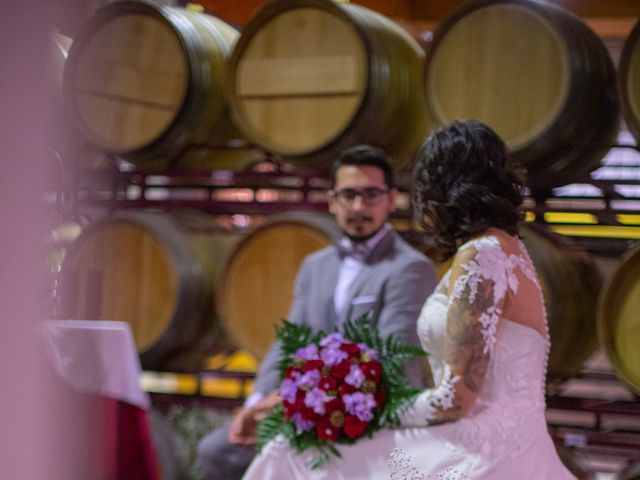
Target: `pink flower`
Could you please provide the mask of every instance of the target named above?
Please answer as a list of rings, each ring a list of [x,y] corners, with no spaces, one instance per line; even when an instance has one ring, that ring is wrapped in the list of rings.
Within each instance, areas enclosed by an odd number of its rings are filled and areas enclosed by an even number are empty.
[[[359,365],[351,364],[349,373],[345,377],[345,382],[357,388],[361,386],[363,381],[365,380],[365,376],[361,369]]]
[[[313,410],[316,414],[321,415],[325,415],[325,404],[329,399],[329,398],[325,391],[318,388],[314,388],[308,392],[305,396],[305,405]]]

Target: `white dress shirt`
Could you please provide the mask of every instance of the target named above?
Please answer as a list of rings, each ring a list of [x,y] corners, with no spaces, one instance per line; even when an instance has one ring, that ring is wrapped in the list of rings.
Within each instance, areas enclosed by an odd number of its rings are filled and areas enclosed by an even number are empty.
[[[366,255],[372,251],[377,244],[392,227],[386,222],[379,231],[365,242],[362,248],[364,255],[347,255],[342,259],[335,291],[334,292],[334,305],[335,311],[338,316],[343,312],[346,307],[350,288],[362,269],[366,260]],[[354,247],[350,239],[344,237],[341,242],[344,247],[350,248]]]

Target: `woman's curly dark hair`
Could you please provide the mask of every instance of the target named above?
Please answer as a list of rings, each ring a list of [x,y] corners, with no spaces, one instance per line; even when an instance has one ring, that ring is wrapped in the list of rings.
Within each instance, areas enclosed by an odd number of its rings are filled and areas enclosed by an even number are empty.
[[[414,173],[414,197],[417,218],[427,233],[432,235],[434,245],[443,259],[453,256],[457,248],[457,241],[465,241],[491,227],[498,227],[516,236],[520,215],[522,182],[519,171],[512,165],[506,146],[496,133],[484,124],[474,120],[456,121],[433,132],[419,150]]]

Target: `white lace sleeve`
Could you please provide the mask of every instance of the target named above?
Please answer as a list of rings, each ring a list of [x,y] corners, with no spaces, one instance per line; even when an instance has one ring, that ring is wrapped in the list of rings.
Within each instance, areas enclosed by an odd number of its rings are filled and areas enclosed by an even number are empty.
[[[454,260],[451,272],[444,353],[445,364],[441,381],[437,387],[423,391],[408,409],[401,414],[401,424],[405,426],[423,426],[457,420],[471,408],[483,383],[496,340],[496,333],[508,290],[514,292],[518,289],[518,280],[513,270],[519,265],[518,257],[506,255],[495,237],[486,237],[468,244],[459,250]]]

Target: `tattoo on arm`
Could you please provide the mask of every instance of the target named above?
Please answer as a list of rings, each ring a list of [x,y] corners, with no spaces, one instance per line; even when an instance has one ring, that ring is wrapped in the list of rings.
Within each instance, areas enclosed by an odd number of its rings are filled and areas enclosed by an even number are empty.
[[[444,375],[437,387],[425,391],[419,403],[418,416],[429,425],[437,425],[458,420],[463,415],[465,398],[460,396],[458,388],[477,394],[481,388],[490,362],[490,351],[486,344],[486,327],[481,320],[490,311],[495,310],[493,290],[493,283],[489,281],[469,281],[468,277],[461,280],[460,288],[456,288],[449,307],[444,358],[447,365]]]
[[[479,282],[472,303],[471,299],[471,289],[468,284],[463,289],[459,298],[455,298],[451,305],[447,325],[447,334],[448,340],[445,350],[445,359],[450,365],[454,365],[464,384],[470,391],[478,392],[484,379],[489,364],[489,355],[485,350],[485,342],[482,332],[482,325],[478,320],[479,316],[493,304],[493,294],[491,284],[487,282]]]

